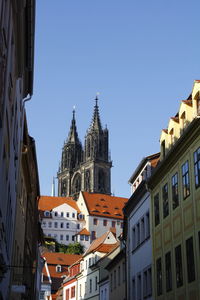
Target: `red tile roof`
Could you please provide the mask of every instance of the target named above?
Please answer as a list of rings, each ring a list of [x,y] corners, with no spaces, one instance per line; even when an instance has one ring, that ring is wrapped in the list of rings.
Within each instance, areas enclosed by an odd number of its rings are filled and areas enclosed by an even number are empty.
[[[39,199],[38,209],[42,211],[50,211],[54,208],[61,205],[66,203],[67,204],[78,211],[79,214],[80,212],[80,210],[77,205],[75,199],[74,201],[72,197],[61,197],[45,196],[41,196]]]
[[[104,194],[82,192],[84,199],[90,215],[100,216],[103,217],[110,218],[123,219],[123,212],[122,210],[125,204],[128,200],[127,198],[117,197]]]
[[[54,252],[46,252],[42,254],[44,255],[43,256],[46,260],[48,264],[59,265],[65,265],[69,266],[82,257],[80,256],[82,255],[69,254]]]
[[[115,248],[119,246],[119,242],[114,243],[116,244],[103,244],[99,246],[96,250],[96,251],[104,253],[108,253],[115,249]]]
[[[74,235],[86,235],[90,236],[90,232],[85,228],[84,228],[79,232]]]
[[[92,242],[91,244],[85,253],[85,255],[95,251],[99,251],[97,250],[100,249],[102,245],[113,245],[115,244],[110,244],[104,243],[107,237],[111,232],[115,238],[117,244],[117,241],[115,235],[110,231],[108,231],[106,232],[101,236]]]
[[[52,281],[51,290],[52,288],[52,293],[55,294],[58,289],[63,281],[63,277],[61,276],[68,275],[68,267],[74,263],[76,261],[82,257],[81,255],[58,253],[47,252],[42,255],[46,259],[50,275]],[[48,278],[46,270],[46,268],[44,265],[42,273],[44,274],[43,281],[44,279],[44,283],[48,283]],[[61,272],[56,272],[56,267],[57,265],[61,265]]]

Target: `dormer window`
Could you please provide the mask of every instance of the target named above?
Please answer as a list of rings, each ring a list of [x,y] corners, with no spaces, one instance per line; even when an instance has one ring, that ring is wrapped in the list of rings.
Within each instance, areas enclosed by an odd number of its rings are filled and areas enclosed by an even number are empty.
[[[56,272],[58,272],[58,273],[62,271],[61,266],[62,265],[57,265],[56,268]]]
[[[50,216],[50,212],[49,211],[45,211],[44,214],[45,217],[49,217]]]
[[[186,115],[185,111],[184,111],[181,116],[180,118],[181,120],[181,129],[183,130],[186,124]]]
[[[173,145],[174,141],[174,129],[172,128],[169,133],[170,135],[170,144]]]

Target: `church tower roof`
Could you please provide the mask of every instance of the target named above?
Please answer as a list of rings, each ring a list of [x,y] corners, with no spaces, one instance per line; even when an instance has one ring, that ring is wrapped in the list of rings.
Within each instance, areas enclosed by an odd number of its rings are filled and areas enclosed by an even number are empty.
[[[73,115],[71,123],[71,125],[67,141],[67,143],[73,143],[80,142],[79,140],[77,131],[76,126],[75,113],[75,109],[73,109]]]
[[[99,111],[98,101],[98,97],[96,95],[95,102],[94,111],[92,121],[90,126],[89,131],[95,130],[96,131],[101,131],[102,129],[100,118]]]

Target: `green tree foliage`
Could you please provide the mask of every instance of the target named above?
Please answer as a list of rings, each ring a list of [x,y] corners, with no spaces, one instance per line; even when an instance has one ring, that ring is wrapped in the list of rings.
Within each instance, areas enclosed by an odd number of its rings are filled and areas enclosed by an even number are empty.
[[[84,250],[84,246],[83,246],[79,243],[78,242],[74,243],[72,245],[72,243],[68,245],[66,253],[73,254],[83,254]]]

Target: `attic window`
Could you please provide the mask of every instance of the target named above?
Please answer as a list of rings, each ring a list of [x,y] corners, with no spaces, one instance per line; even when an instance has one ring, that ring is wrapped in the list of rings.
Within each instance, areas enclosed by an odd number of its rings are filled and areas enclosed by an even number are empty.
[[[49,211],[45,211],[44,214],[45,217],[49,217],[50,216],[50,212]]]
[[[104,214],[111,214],[109,212],[104,210],[103,213]]]
[[[115,209],[120,209],[117,207],[115,207]]]
[[[104,208],[108,208],[108,206],[107,205],[103,205]]]
[[[118,212],[113,213],[117,216],[121,216],[122,215]]]
[[[97,207],[100,207],[100,205],[98,204],[94,205]]]
[[[100,201],[105,201],[105,199],[101,198]]]
[[[56,268],[56,272],[61,272],[61,265],[57,265]]]
[[[99,210],[95,209],[93,209],[92,212],[95,212],[99,213]]]

